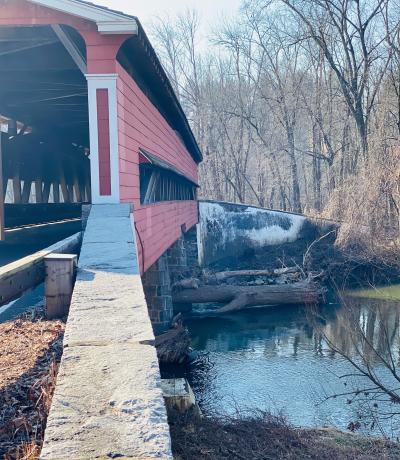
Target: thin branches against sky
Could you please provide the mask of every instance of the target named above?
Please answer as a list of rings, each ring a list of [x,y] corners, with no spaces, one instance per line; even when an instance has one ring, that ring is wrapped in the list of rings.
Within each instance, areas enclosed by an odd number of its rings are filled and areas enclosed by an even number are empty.
[[[183,12],[187,9],[196,9],[202,18],[205,27],[210,26],[216,22],[222,17],[231,16],[238,10],[241,2],[240,0],[148,0],[94,0],[96,3],[137,16],[146,27],[157,16],[175,15]]]

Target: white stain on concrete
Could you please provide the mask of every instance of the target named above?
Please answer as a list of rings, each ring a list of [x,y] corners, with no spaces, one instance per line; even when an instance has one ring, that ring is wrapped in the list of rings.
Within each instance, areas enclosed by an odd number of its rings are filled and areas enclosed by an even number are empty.
[[[306,220],[304,216],[247,206],[243,206],[226,203],[200,202],[199,206],[200,212],[200,218],[198,236],[199,258],[201,265],[207,262],[210,250],[222,255],[235,250],[232,246],[236,246],[238,253],[242,248],[239,244],[255,247],[261,247],[271,245],[277,245],[296,241]]]

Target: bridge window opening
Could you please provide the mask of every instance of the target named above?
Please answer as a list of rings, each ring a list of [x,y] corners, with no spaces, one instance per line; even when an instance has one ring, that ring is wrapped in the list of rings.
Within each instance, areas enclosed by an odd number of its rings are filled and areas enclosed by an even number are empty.
[[[155,156],[147,152],[141,150],[140,155],[140,194],[141,204],[143,205],[167,201],[189,201],[196,200],[197,194],[197,189],[198,185],[190,179],[184,176],[180,173],[172,166],[162,161]]]
[[[81,66],[86,62],[86,48],[84,40],[73,28],[62,25],[48,26],[0,26],[0,159],[2,172],[0,181],[3,192],[0,196],[0,239],[5,228],[57,220],[80,216],[80,204],[91,202],[89,134],[88,97],[87,82]]]

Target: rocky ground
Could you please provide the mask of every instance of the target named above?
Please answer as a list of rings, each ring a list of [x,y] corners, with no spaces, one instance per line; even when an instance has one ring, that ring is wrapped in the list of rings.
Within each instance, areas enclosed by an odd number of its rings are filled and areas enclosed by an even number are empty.
[[[215,418],[204,418],[200,419],[190,414],[185,415],[170,413],[170,421],[174,459],[179,460],[234,460],[360,460],[398,460],[400,456],[400,445],[382,440],[373,440],[328,429],[315,430],[296,429],[288,424],[284,419],[275,417],[268,414],[256,414],[250,418],[233,419]]]
[[[6,460],[32,460],[37,458],[43,439],[47,416],[50,406],[62,350],[62,341],[65,325],[59,321],[48,321],[44,320],[42,309],[38,308],[16,320],[0,324],[0,458]]]

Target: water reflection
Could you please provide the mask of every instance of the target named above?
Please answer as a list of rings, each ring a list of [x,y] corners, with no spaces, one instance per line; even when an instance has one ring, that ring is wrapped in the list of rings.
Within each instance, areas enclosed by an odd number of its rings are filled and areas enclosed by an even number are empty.
[[[366,413],[378,409],[374,406],[379,400],[379,411],[387,413],[391,404],[382,395],[361,393],[355,398],[347,393],[372,386],[360,370],[368,369],[375,377],[395,392],[400,383],[395,376],[400,358],[399,322],[400,302],[366,298],[356,298],[347,296],[343,299],[344,305],[328,305],[315,312],[301,307],[251,310],[229,315],[207,318],[191,318],[188,323],[195,349],[208,352],[210,366],[205,370],[193,371],[192,384],[205,410],[232,413],[238,409],[267,409],[277,412],[284,412],[294,424],[304,426],[332,425],[344,429],[352,422],[361,421],[361,431],[380,435],[383,427],[386,435],[396,435],[399,430],[398,417],[388,417],[371,425],[371,419],[364,418]],[[349,360],[360,367],[357,371]]]

